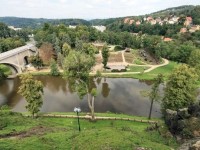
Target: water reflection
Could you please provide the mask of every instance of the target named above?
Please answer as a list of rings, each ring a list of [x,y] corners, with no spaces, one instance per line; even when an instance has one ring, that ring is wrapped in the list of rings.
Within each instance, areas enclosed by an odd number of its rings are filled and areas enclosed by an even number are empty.
[[[96,112],[108,112],[106,111],[117,113],[123,113],[142,116],[147,116],[149,111],[150,103],[148,98],[141,96],[140,93],[141,90],[149,90],[151,87],[144,82],[137,80],[133,79],[115,78],[107,78],[97,79],[91,78],[90,81],[91,85],[91,89],[96,86],[98,94],[95,100],[95,108]],[[73,92],[73,88],[69,82],[60,77],[42,76],[37,76],[36,79],[41,81],[44,85],[44,95],[43,97],[44,101],[43,105],[41,109],[42,112],[66,112],[73,111],[73,108],[78,106],[82,108],[82,111],[89,111],[85,96],[81,101],[75,92]],[[17,92],[20,82],[19,78],[14,78],[16,79],[3,81],[0,86],[0,105],[7,104],[13,108],[13,111],[22,112],[27,110],[25,108],[26,102],[23,97],[20,96]],[[160,116],[159,109],[159,104],[155,103],[152,115],[156,117]]]

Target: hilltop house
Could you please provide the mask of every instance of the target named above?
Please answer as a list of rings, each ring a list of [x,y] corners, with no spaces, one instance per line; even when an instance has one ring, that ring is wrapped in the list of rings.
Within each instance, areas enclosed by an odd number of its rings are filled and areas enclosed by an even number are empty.
[[[150,16],[146,18],[146,21],[149,22],[153,20],[155,20]]]
[[[187,28],[181,28],[180,31],[180,33],[184,33],[187,32]]]
[[[134,23],[135,22],[132,18],[130,21],[129,19],[129,23],[130,25]]]
[[[140,25],[142,23],[139,21],[140,20],[136,21],[136,25]]]
[[[192,23],[192,17],[186,17],[186,19],[184,23],[185,26],[190,26]]]
[[[189,32],[191,32],[192,33],[197,31],[200,30],[200,25],[192,25],[190,29],[189,28]]]
[[[178,23],[178,21],[180,17],[175,16],[171,18],[175,23]]]
[[[125,18],[124,21],[125,25],[127,23],[129,23],[130,18]]]
[[[168,42],[173,40],[170,38],[164,38],[163,41]]]
[[[23,29],[21,28],[16,28],[13,26],[8,26],[8,28],[9,28],[16,31]]]
[[[99,26],[91,26],[93,27],[99,31],[104,32],[106,30],[106,26],[101,26],[103,25]]]

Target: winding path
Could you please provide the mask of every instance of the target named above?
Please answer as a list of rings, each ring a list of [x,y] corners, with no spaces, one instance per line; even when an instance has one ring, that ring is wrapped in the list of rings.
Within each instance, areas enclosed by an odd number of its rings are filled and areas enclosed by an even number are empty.
[[[144,65],[130,64],[126,62],[122,62],[108,63],[108,65],[123,65],[128,66],[126,65],[132,66],[136,66],[147,67],[151,67],[143,72],[145,73],[149,72],[159,67],[161,67],[169,64],[169,61],[166,59],[162,58],[162,59],[164,63],[157,65]],[[109,72],[111,73],[102,73],[102,75],[116,74],[120,75],[129,74],[138,74],[142,72],[116,72],[118,73],[114,72]],[[96,65],[92,73],[89,74],[95,74],[97,70],[98,70],[102,67],[104,66],[100,64],[98,65]]]

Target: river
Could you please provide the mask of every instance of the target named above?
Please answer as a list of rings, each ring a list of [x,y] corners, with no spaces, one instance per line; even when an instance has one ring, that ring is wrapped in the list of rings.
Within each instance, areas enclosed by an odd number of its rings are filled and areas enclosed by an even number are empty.
[[[148,116],[150,106],[150,102],[148,98],[141,95],[141,91],[146,90],[150,90],[151,88],[150,83],[142,81],[136,79],[124,78],[105,78],[107,79],[102,78],[101,81],[99,80],[95,83],[93,83],[93,86],[96,86],[98,90],[98,94],[95,100],[95,112],[105,112],[122,113],[131,115],[144,116]],[[43,76],[37,76],[34,78],[43,82],[44,88],[43,105],[40,112],[72,112],[75,107],[80,107],[83,112],[87,112],[89,111],[86,99],[80,100],[76,93],[73,92],[70,87],[68,82],[61,77]],[[13,111],[20,112],[24,112],[26,111],[25,107],[26,103],[25,99],[17,93],[18,89],[20,85],[20,78],[14,78],[16,79],[2,81],[0,85],[0,105],[7,105],[11,107]],[[158,103],[154,103],[152,114],[153,117],[161,117],[160,111],[160,107]]]

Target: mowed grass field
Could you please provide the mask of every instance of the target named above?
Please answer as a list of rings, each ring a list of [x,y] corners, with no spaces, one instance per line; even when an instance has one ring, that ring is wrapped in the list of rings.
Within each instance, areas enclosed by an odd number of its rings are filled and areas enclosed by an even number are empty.
[[[159,67],[149,72],[145,73],[133,74],[130,72],[130,74],[105,74],[102,76],[108,77],[119,78],[117,77],[128,78],[132,78],[144,80],[152,80],[159,74],[163,74],[163,75],[166,80],[168,76],[172,73],[173,69],[179,66],[181,64],[175,63],[177,62],[170,61],[168,65]],[[136,68],[138,72],[138,70],[143,70],[144,68],[145,67],[138,68]]]
[[[0,111],[0,149],[3,150],[95,150],[133,150],[139,147],[143,147],[147,149],[156,150],[168,150],[172,148],[176,148],[178,146],[173,138],[169,136],[160,135],[158,131],[155,130],[151,131],[146,131],[147,127],[151,126],[150,124],[137,122],[127,121],[105,120],[99,120],[95,122],[89,122],[91,121],[80,119],[81,128],[81,132],[78,131],[77,119],[61,118],[48,118],[40,117],[35,119],[29,118],[23,116],[19,113],[15,113],[8,111]],[[159,130],[166,130],[163,124]],[[117,117],[116,113],[111,115]],[[106,116],[106,114],[102,114],[100,115]],[[126,117],[126,115],[122,115]]]

